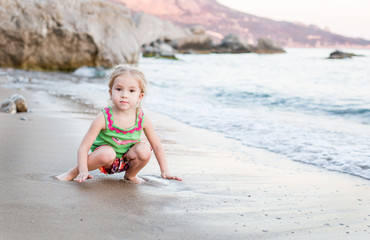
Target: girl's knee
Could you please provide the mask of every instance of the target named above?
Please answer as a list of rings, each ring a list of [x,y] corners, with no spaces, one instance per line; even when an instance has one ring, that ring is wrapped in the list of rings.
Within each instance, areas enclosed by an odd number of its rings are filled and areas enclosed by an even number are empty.
[[[114,149],[112,147],[108,146],[103,146],[105,147],[101,149],[100,156],[100,160],[103,166],[104,165],[108,165],[112,164],[116,157],[116,153]]]
[[[149,145],[148,144],[140,143],[136,145],[135,146],[135,150],[136,156],[139,160],[144,161],[149,161],[149,160],[151,156],[151,149]]]

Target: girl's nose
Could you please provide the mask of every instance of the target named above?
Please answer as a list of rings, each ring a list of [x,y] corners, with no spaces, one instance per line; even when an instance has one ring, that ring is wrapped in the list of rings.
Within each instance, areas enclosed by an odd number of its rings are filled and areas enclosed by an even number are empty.
[[[124,91],[121,92],[121,97],[126,98],[127,98],[127,93]]]

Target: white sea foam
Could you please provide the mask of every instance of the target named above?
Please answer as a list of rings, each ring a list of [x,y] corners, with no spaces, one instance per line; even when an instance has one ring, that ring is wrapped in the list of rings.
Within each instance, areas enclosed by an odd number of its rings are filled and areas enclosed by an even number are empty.
[[[98,68],[84,66],[77,69],[73,72],[73,75],[81,77],[86,77],[90,78],[97,77],[104,77],[106,74],[106,70],[103,68]]]

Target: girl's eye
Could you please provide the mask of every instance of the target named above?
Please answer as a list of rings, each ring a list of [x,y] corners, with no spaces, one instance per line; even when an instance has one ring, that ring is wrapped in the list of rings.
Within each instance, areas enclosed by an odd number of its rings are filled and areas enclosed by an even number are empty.
[[[132,92],[132,93],[136,91],[132,89],[129,91]]]
[[[117,91],[121,91],[123,89],[119,88],[116,88]]]

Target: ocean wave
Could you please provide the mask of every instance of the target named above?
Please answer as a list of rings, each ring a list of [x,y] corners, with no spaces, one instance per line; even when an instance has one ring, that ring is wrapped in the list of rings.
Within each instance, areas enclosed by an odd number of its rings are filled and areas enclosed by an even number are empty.
[[[217,100],[217,102],[226,106],[231,105],[238,107],[245,105],[249,103],[256,103],[263,104],[267,102],[271,101],[272,95],[268,93],[258,92],[249,91],[231,90],[227,90],[214,87],[213,89],[208,89],[208,92],[210,92],[210,94],[209,98]]]
[[[347,109],[330,110],[328,111],[334,114],[341,115],[365,115],[370,116],[370,109],[368,108],[345,108]]]
[[[355,106],[352,104],[344,105],[339,105],[335,103],[331,104],[322,99],[314,98],[307,98],[296,96],[286,96],[270,93],[235,90],[215,89],[212,90],[212,97],[219,100],[218,102],[242,106],[250,103],[272,108],[277,108],[290,111],[311,112],[315,112],[319,114],[328,114],[338,116],[343,116],[347,117],[351,116],[361,122],[366,124],[370,123],[370,108],[359,106]]]
[[[217,98],[223,98],[227,99],[231,98],[233,99],[237,98],[238,99],[257,98],[270,98],[271,96],[270,94],[264,93],[260,93],[244,91],[231,91],[219,90],[213,95]]]
[[[95,78],[99,78],[107,76],[106,75],[108,70],[104,68],[100,67],[90,67],[84,66],[77,69],[73,72],[73,75],[81,77]]]

